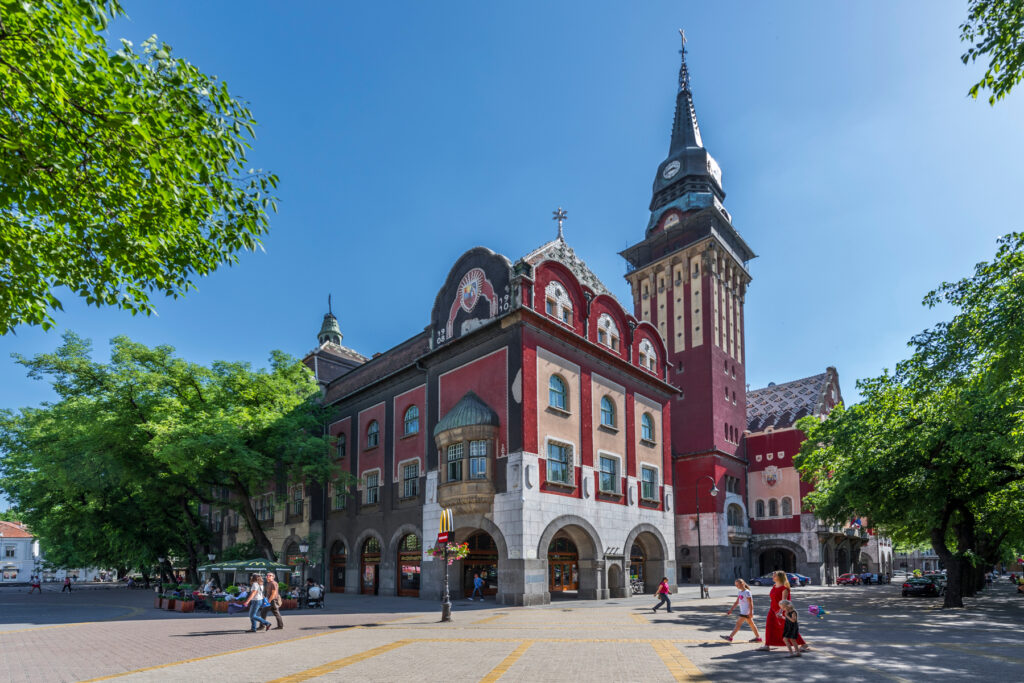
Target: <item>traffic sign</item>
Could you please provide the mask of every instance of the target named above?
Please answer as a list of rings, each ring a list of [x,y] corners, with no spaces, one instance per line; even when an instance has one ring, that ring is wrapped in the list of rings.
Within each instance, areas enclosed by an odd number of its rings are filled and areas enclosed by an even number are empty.
[[[449,532],[440,532],[437,537],[437,543],[446,543],[449,538]]]

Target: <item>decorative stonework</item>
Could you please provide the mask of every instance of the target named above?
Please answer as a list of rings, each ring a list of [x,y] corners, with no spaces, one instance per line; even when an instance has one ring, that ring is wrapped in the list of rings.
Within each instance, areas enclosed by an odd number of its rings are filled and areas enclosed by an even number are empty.
[[[611,295],[611,293],[598,278],[576,254],[561,237],[543,245],[523,258],[523,260],[531,265],[536,265],[546,260],[553,260],[563,264],[572,272],[581,283],[599,294]]]

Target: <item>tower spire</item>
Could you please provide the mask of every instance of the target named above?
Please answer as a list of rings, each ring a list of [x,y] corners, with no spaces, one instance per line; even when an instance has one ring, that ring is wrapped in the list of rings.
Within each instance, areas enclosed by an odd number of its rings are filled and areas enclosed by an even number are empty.
[[[693,103],[689,72],[686,60],[686,44],[687,40],[683,29],[678,29],[681,39],[679,81],[675,117],[671,145],[670,154],[688,147],[703,147],[702,141]]]
[[[324,316],[321,328],[317,338],[321,346],[326,343],[330,342],[340,346],[343,336],[337,319],[333,314],[331,296],[329,293],[328,298],[328,311]]]

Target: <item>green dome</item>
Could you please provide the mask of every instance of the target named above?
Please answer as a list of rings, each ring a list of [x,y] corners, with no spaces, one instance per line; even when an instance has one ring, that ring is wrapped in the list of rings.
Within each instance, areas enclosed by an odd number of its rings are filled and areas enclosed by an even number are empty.
[[[443,432],[453,429],[470,426],[499,426],[499,419],[496,413],[473,392],[469,390],[456,404],[438,423],[433,432],[435,437]]]

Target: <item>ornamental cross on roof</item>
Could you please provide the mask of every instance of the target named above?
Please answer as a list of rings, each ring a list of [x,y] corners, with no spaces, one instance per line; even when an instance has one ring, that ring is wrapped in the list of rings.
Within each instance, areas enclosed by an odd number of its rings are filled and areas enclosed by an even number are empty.
[[[563,223],[567,218],[567,212],[563,210],[563,208],[559,206],[557,210],[553,211],[553,220],[556,220],[558,223],[558,239],[563,239]]]

